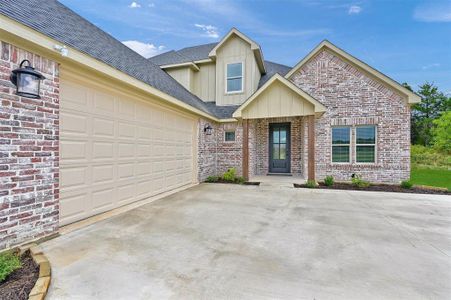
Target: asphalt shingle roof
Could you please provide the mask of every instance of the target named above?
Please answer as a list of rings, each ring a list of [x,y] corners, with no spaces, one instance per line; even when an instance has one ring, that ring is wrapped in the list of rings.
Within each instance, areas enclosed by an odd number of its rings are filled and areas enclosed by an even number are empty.
[[[204,102],[186,89],[158,66],[164,65],[195,61],[209,58],[208,54],[218,43],[213,43],[184,48],[177,51],[172,50],[147,59],[132,50],[110,35],[88,21],[67,7],[55,0],[0,0],[0,13],[39,32],[111,66],[191,106],[219,118],[231,118],[233,113],[239,106],[218,106],[213,102]],[[260,78],[259,88],[276,73],[283,75],[287,74],[291,67],[271,62],[265,61],[267,73]]]
[[[209,58],[208,53],[219,43],[211,43],[209,44],[205,44],[189,47],[184,48],[176,51],[172,50],[153,57],[149,58],[149,60],[159,66],[163,65],[176,64],[180,63],[196,61]]]
[[[60,42],[89,55],[96,59],[105,63],[176,98],[181,101],[204,112],[211,113],[203,101],[191,93],[169,75],[153,63],[135,52],[108,34],[62,4],[55,0],[1,0],[0,13]]]

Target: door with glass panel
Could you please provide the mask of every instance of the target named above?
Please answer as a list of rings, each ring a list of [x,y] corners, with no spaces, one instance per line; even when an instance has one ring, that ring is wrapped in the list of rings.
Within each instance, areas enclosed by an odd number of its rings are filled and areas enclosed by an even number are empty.
[[[290,123],[278,123],[276,124],[270,124],[269,141],[269,173],[290,173]]]

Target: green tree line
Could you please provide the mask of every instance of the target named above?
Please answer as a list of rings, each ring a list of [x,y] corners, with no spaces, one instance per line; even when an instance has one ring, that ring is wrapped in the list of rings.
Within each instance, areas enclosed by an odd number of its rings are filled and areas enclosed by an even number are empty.
[[[419,88],[416,92],[421,98],[421,102],[412,106],[411,113],[411,142],[415,145],[422,145],[428,147],[433,147],[443,152],[451,153],[451,97],[438,90],[438,87],[431,83],[427,82],[422,85]],[[415,92],[406,82],[402,85],[413,92]]]

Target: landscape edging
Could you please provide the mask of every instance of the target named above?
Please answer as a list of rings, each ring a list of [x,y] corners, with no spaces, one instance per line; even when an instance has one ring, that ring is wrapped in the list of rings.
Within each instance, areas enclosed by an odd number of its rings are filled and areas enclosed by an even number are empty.
[[[30,254],[33,260],[39,267],[39,276],[34,286],[30,292],[28,300],[44,300],[47,294],[50,285],[51,279],[51,268],[50,263],[45,255],[44,255],[41,247],[35,243],[31,243],[20,247],[20,253],[22,254],[28,250],[30,251]]]

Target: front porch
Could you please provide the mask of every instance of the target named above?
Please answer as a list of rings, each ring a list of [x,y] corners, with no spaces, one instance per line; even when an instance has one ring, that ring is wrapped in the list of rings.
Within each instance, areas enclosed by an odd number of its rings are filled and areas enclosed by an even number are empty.
[[[272,79],[267,82],[259,91],[248,99],[233,115],[236,119],[241,119],[243,131],[242,136],[242,175],[248,180],[257,176],[265,181],[274,181],[269,177],[263,177],[267,175],[292,175],[302,179],[315,180],[315,118],[325,112],[325,107],[309,95],[295,86],[291,82],[279,75],[275,75]],[[282,180],[286,180],[291,182],[292,180],[281,177]]]

